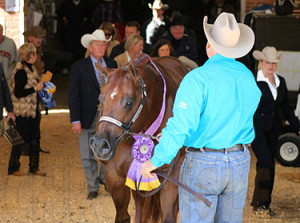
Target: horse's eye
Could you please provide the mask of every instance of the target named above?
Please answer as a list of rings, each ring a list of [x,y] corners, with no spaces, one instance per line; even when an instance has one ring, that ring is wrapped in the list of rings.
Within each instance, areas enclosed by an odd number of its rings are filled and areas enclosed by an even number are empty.
[[[133,104],[133,102],[131,101],[127,101],[125,107],[128,108],[132,108]]]
[[[129,97],[124,97],[121,103],[124,108],[128,110],[128,111],[132,109],[134,104],[134,99]]]

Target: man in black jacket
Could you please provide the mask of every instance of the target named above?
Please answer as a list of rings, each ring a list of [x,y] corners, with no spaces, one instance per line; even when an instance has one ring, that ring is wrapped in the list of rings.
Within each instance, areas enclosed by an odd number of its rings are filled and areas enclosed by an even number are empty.
[[[2,122],[3,116],[3,108],[5,107],[8,113],[7,120],[11,119],[14,121],[15,121],[15,117],[13,113],[13,106],[12,102],[8,85],[5,77],[2,63],[0,61],[0,122]],[[2,136],[3,133],[4,132],[0,132]]]
[[[184,26],[184,21],[183,16],[179,15],[177,15],[172,18],[172,21],[170,25],[169,31],[166,31],[161,37],[161,38],[169,40],[169,41],[174,48],[176,52],[176,57],[184,56],[191,60],[192,60],[198,64],[199,64],[199,58],[197,49],[198,49],[196,38],[194,32],[188,29]]]
[[[97,109],[99,96],[104,76],[99,73],[95,66],[95,63],[101,63],[103,67],[116,68],[118,64],[113,60],[104,56],[107,45],[107,43],[111,39],[106,39],[103,30],[96,30],[91,34],[86,34],[81,39],[81,44],[91,52],[90,56],[84,59],[79,60],[72,65],[70,75],[68,99],[70,112],[70,116],[72,124],[72,129],[79,137],[81,160],[88,186],[88,199],[93,199],[97,197],[99,188],[99,177],[103,179],[103,176],[98,176],[98,166],[97,162],[94,158],[93,154],[89,147],[89,138],[94,134],[98,116]]]

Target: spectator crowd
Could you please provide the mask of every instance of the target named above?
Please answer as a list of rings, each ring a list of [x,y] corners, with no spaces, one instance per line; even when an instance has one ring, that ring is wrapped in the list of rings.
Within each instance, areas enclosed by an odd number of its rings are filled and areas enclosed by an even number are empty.
[[[250,27],[236,22],[235,7],[228,1],[217,0],[212,4],[207,17],[205,17],[202,30],[207,40],[198,42],[204,38],[197,36],[195,31],[188,26],[188,17],[179,11],[170,11],[172,7],[158,0],[148,4],[152,16],[141,24],[135,20],[127,20],[118,4],[113,0],[103,0],[91,10],[85,0],[64,0],[58,13],[62,28],[62,38],[65,52],[73,55],[69,73],[70,77],[68,99],[72,129],[78,136],[81,160],[87,184],[88,200],[97,198],[100,185],[105,183],[103,172],[105,167],[102,163],[99,170],[98,163],[89,149],[89,141],[95,130],[98,118],[98,98],[102,88],[107,81],[107,77],[100,73],[96,64],[111,68],[121,68],[142,53],[155,57],[175,56],[191,71],[180,88],[178,97],[189,102],[195,89],[198,93],[195,99],[200,104],[192,111],[198,113],[194,116],[208,117],[213,114],[216,118],[212,124],[209,120],[199,121],[202,126],[191,126],[199,131],[197,137],[189,132],[188,120],[185,129],[181,127],[182,132],[197,141],[187,153],[190,160],[199,154],[195,149],[202,147],[208,155],[212,150],[227,149],[237,163],[245,161],[249,156],[246,144],[253,143],[252,148],[257,158],[257,172],[252,205],[255,211],[265,212],[271,215],[275,214],[270,207],[275,174],[274,148],[276,147],[279,129],[278,124],[280,120],[278,113],[279,107],[295,129],[300,134],[300,125],[289,103],[285,81],[276,71],[279,58],[274,47],[268,46],[260,51],[254,51],[253,56],[260,63],[257,69],[249,71],[248,65],[234,60],[242,57],[252,56],[250,52],[254,42],[254,35]],[[4,132],[10,119],[15,122],[16,128],[29,147],[29,173],[38,176],[46,175],[39,167],[40,139],[41,104],[38,92],[44,88],[42,78],[46,72],[47,62],[44,56],[42,46],[46,31],[41,26],[34,26],[23,32],[27,42],[18,48],[13,40],[3,34],[3,28],[0,24],[0,134]],[[25,176],[20,170],[20,148],[13,145],[8,167],[8,175]],[[199,141],[200,136],[205,138],[203,126],[211,131],[216,139],[219,135],[221,144],[215,144],[210,141],[206,144]],[[243,208],[248,182],[243,187],[235,186],[232,190],[240,191],[238,195],[234,193],[234,199],[239,199],[238,208]],[[164,164],[157,160],[170,158],[156,158],[144,166],[144,175],[150,175],[146,168],[153,170]],[[171,142],[164,138],[169,134],[169,138],[176,137],[175,130],[168,127],[162,138],[159,149],[163,151],[163,145]],[[226,108],[222,112],[237,118],[225,124],[216,107]],[[190,205],[201,205],[197,202],[191,204],[183,193],[180,208],[183,212]],[[226,131],[222,132],[223,125],[243,136],[229,139]],[[212,95],[207,94],[206,88],[196,87],[195,81],[212,88],[219,85],[218,91],[211,90]],[[229,85],[232,89],[231,101],[225,106],[221,98],[228,93]],[[184,112],[176,110],[173,122],[186,119]],[[209,212],[213,217],[209,219],[228,217],[221,213]],[[201,103],[209,104],[210,100],[214,101],[210,108],[204,108],[200,112]],[[228,210],[231,206],[219,201],[218,207]],[[235,221],[240,222],[242,212],[236,211]],[[7,110],[8,115],[5,122],[2,116],[3,107]],[[223,29],[228,23],[233,24],[232,30]],[[242,174],[248,176],[249,166],[246,166]],[[203,213],[199,213],[193,217],[198,221]],[[241,161],[241,157],[232,154],[244,154],[245,158]],[[199,168],[189,170],[198,174]],[[249,103],[245,103],[239,96],[243,96]],[[216,153],[221,160],[224,154]],[[200,77],[194,81],[192,75]],[[214,194],[209,189],[204,192]],[[239,27],[242,32],[235,32]],[[239,117],[241,113],[248,115]],[[185,144],[183,139],[180,147]],[[236,181],[236,174],[232,176]]]

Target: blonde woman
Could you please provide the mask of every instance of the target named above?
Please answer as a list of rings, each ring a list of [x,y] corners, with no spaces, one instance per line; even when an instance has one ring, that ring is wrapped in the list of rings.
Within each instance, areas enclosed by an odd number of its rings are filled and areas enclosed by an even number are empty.
[[[121,54],[114,58],[118,65],[118,67],[122,67],[142,52],[144,43],[144,38],[137,34],[133,34],[126,40],[125,47],[125,52]]]
[[[277,144],[278,135],[282,126],[281,123],[280,110],[295,132],[300,133],[300,124],[298,118],[295,116],[293,108],[289,102],[287,86],[284,78],[276,73],[278,63],[280,58],[277,54],[276,48],[272,46],[267,46],[261,51],[255,50],[253,53],[254,58],[259,61],[258,71],[256,75],[257,84],[262,94],[261,100],[254,116],[255,138],[251,145],[254,153],[257,159],[256,170],[255,187],[251,204],[255,211],[259,211],[259,213],[266,213],[269,215],[274,215],[275,213],[270,207],[275,175],[275,151]]]
[[[14,109],[14,114],[16,117],[16,128],[24,140],[29,146],[29,173],[40,176],[46,176],[45,172],[39,170],[39,125],[41,116],[40,113],[40,107],[38,99],[37,91],[43,89],[43,83],[39,82],[39,78],[37,70],[33,65],[37,58],[36,47],[31,43],[26,43],[19,48],[18,52],[21,62],[17,63],[12,73],[11,86],[11,93]],[[19,170],[20,166],[19,160],[21,151],[17,146],[13,146],[9,162],[8,175],[22,176],[26,174]]]

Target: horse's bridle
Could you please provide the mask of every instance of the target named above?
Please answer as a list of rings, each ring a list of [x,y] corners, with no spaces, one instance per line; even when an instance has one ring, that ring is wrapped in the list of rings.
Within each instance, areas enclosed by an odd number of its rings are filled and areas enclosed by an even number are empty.
[[[117,139],[118,142],[124,135],[138,135],[147,137],[158,141],[158,137],[154,136],[153,135],[161,124],[164,116],[165,111],[166,89],[166,82],[162,74],[150,57],[146,54],[144,55],[146,55],[153,66],[160,75],[162,78],[164,85],[163,102],[161,110],[159,115],[145,133],[134,133],[129,131],[131,127],[134,123],[140,114],[142,110],[144,103],[145,102],[147,98],[147,94],[145,88],[146,86],[141,76],[139,80],[141,92],[141,100],[137,109],[131,120],[127,123],[124,123],[112,117],[108,116],[101,116],[99,120],[99,123],[103,121],[111,123],[123,129],[123,132]]]
[[[135,113],[129,122],[125,123],[118,120],[112,117],[108,116],[101,116],[99,120],[99,123],[104,121],[107,122],[111,123],[123,129],[123,132],[117,139],[118,142],[124,135],[134,135],[137,133],[133,133],[129,131],[131,127],[134,123],[140,114],[142,110],[145,100],[146,102],[147,96],[145,88],[145,84],[141,76],[139,80],[141,92],[141,99],[138,107]],[[151,137],[152,138],[157,138],[152,136]],[[149,137],[150,137],[150,136],[146,135]]]

